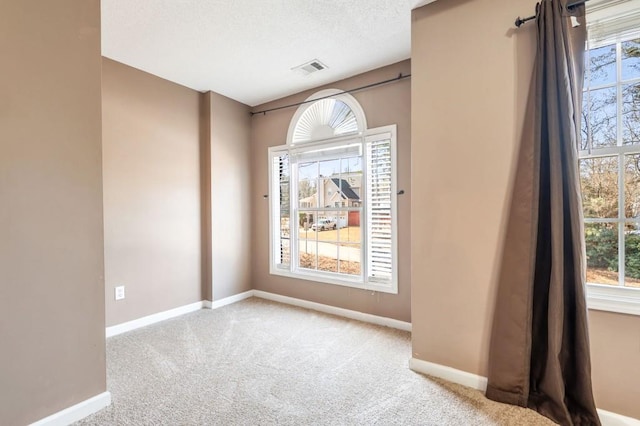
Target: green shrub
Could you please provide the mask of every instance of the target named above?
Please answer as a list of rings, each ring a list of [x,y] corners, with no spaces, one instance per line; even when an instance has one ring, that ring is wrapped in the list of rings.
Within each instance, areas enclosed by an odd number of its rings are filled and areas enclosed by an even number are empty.
[[[585,235],[586,253],[589,267],[608,269],[611,271],[618,271],[618,234],[617,229],[605,228],[597,228],[587,226]],[[627,277],[640,279],[640,235],[636,234],[627,234],[625,244],[625,274]]]
[[[602,268],[614,271],[618,271],[618,239],[617,230],[608,228],[599,228],[587,227],[585,235],[586,253],[589,266],[596,268]]]
[[[625,249],[625,261],[626,265],[625,270],[625,276],[633,278],[640,278],[640,235],[634,234],[630,234],[626,236]]]

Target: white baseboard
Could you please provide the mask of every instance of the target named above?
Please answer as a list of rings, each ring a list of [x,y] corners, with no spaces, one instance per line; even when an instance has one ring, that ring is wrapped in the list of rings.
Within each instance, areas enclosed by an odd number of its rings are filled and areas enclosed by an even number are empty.
[[[202,303],[204,303],[204,308],[209,309],[216,309],[254,296],[254,290],[247,291],[218,300],[210,301],[206,300]]]
[[[253,290],[253,296],[269,300],[313,310],[357,320],[360,321],[402,330],[411,332],[411,323],[365,313],[304,300],[280,295],[259,290]]]
[[[106,338],[110,337],[163,321],[168,319],[173,318],[202,309],[215,309],[252,297],[254,290],[251,290],[212,302],[205,300],[154,314],[106,328]]]
[[[100,394],[44,418],[31,424],[31,426],[65,426],[69,425],[103,409],[111,404],[111,396],[110,392],[104,392]]]
[[[212,301],[205,300],[154,314],[106,328],[106,338],[111,337],[146,326],[202,309],[216,309],[252,297],[256,297],[305,308],[361,321],[389,327],[411,332],[411,323],[401,321],[393,319],[308,301],[258,290],[250,290],[245,292],[241,293],[218,300]]]
[[[601,422],[602,426],[640,426],[640,420],[618,414],[601,409],[597,409]]]
[[[460,370],[450,367],[414,358],[409,359],[409,368],[414,371],[424,374],[436,377],[455,383],[485,392],[487,387],[487,378]]]
[[[443,379],[448,381],[466,386],[480,391],[484,393],[487,387],[487,378],[482,376],[470,373],[442,365],[414,358],[410,358],[409,363],[410,369],[419,373],[425,374]],[[607,411],[598,408],[598,413],[603,426],[640,426],[640,420]]]
[[[201,301],[154,314],[106,328],[106,338],[120,334],[169,319],[202,309],[204,305],[203,301]]]

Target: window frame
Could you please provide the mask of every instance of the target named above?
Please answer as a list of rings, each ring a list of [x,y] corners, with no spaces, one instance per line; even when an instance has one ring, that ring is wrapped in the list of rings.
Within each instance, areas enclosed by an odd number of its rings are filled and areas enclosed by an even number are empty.
[[[595,158],[610,157],[616,158],[617,163],[618,216],[614,218],[583,218],[584,225],[591,224],[605,223],[614,224],[617,229],[618,255],[618,284],[614,285],[586,282],[587,296],[587,305],[589,309],[607,311],[635,315],[640,315],[640,289],[625,286],[625,248],[626,242],[624,228],[627,223],[636,223],[640,224],[640,220],[626,217],[625,206],[625,156],[631,154],[640,154],[640,143],[632,144],[625,144],[623,140],[623,87],[629,85],[640,84],[640,77],[622,80],[622,43],[640,37],[640,31],[619,36],[615,36],[592,43],[588,42],[586,48],[586,55],[591,50],[610,45],[615,44],[616,56],[616,80],[611,83],[585,87],[583,91],[583,97],[591,91],[609,88],[616,88],[616,145],[604,147],[587,147],[578,151],[578,161]],[[589,67],[585,65],[585,73],[589,73]],[[585,271],[589,267],[585,261]]]
[[[367,129],[359,134],[354,134],[316,141],[270,147],[268,151],[269,195],[269,270],[270,274],[322,283],[393,294],[398,294],[398,261],[397,250],[398,246],[397,187],[397,126],[393,124],[372,129]],[[317,210],[360,211],[360,220],[361,272],[359,276],[351,276],[334,272],[311,270],[298,267],[298,251],[297,246],[299,227],[291,224],[297,223],[297,216],[300,210],[309,211],[315,209],[299,207],[297,184],[297,174],[294,170],[296,162],[291,160],[292,154],[301,150],[322,149],[356,143],[361,144],[363,164],[363,175],[360,191],[360,206],[356,207],[351,206],[323,208],[318,207]],[[387,281],[373,280],[368,278],[369,260],[369,243],[367,237],[368,209],[367,196],[369,175],[367,170],[366,147],[371,138],[386,138],[390,139],[391,153],[391,260],[392,267],[391,279]],[[285,153],[289,154],[289,190],[290,194],[289,239],[290,260],[288,267],[281,267],[276,262],[276,256],[280,249],[275,246],[280,242],[279,228],[275,229],[276,221],[280,221],[280,196],[279,177],[274,169],[274,159]]]

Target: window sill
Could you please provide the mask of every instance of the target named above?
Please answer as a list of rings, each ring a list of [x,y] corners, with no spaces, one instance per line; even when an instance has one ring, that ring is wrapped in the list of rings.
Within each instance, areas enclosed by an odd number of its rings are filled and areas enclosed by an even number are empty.
[[[398,294],[397,288],[397,284],[388,283],[382,284],[377,284],[373,282],[363,282],[359,279],[337,278],[320,273],[308,272],[303,273],[299,272],[293,272],[275,267],[270,269],[270,274],[319,283],[330,284],[348,287],[363,290],[373,291],[392,294]]]
[[[587,283],[587,305],[589,309],[613,312],[634,315],[640,315],[640,289],[593,284]]]

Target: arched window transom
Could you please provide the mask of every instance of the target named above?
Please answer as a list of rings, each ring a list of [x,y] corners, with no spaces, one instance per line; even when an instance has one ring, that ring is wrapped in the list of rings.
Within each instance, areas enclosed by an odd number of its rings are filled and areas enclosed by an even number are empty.
[[[329,89],[318,92],[306,100],[318,99],[317,101],[304,104],[299,107],[291,122],[287,141],[289,145],[329,139],[335,137],[361,133],[367,128],[364,113],[358,102],[350,95],[335,89]],[[326,96],[334,96],[329,98]]]

